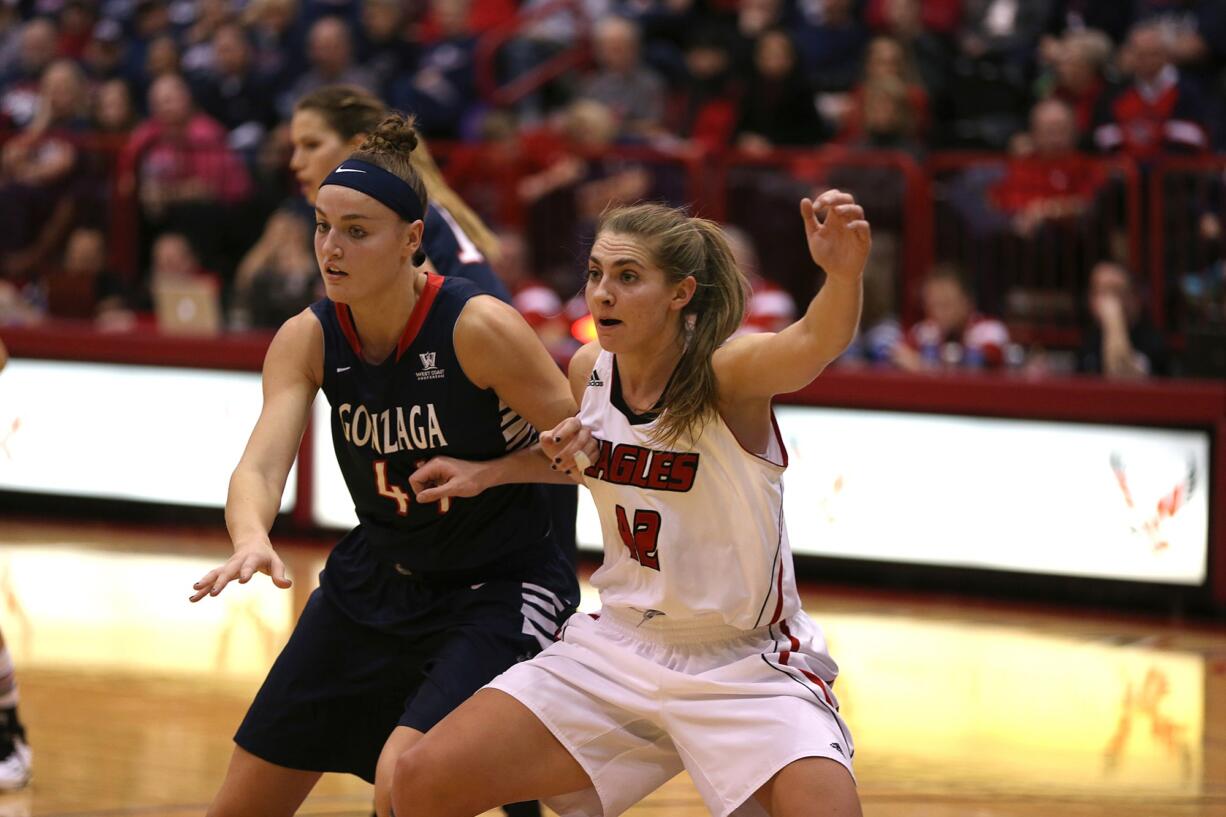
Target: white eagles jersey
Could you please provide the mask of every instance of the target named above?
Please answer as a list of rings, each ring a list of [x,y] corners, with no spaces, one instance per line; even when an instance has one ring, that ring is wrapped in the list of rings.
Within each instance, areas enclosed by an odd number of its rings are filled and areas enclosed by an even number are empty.
[[[630,412],[622,398],[613,354],[601,350],[584,392],[579,418],[600,444],[599,455],[584,473],[599,512],[604,543],[604,561],[591,579],[605,607],[631,609],[660,628],[684,621],[684,626],[726,625],[747,631],[789,618],[800,609],[783,515],[781,478],[786,465],[786,454],[777,427],[765,456],[756,455],[743,448],[720,416],[710,417],[696,442],[665,450],[652,442],[653,419]]]

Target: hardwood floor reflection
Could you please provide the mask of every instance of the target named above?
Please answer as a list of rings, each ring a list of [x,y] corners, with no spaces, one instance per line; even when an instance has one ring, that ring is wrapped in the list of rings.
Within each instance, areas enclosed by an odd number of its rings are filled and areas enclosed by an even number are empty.
[[[806,591],[806,608],[823,626],[843,672],[835,688],[858,745],[856,759],[865,814],[871,817],[1152,817],[1226,817],[1226,628],[1201,623],[1183,627],[1144,619],[1031,611],[967,601],[959,603],[817,587]],[[194,606],[186,601],[191,583],[229,552],[222,532],[163,535],[142,531],[0,523],[0,622],[17,665],[25,718],[35,753],[35,783],[22,792],[0,796],[0,817],[139,815],[147,817],[201,816],[225,770],[235,727],[314,583],[325,552],[320,547],[280,545],[296,584],[290,592],[276,591],[263,577]],[[300,812],[305,815],[369,815],[370,787],[352,778],[327,775]],[[707,813],[684,774],[631,810],[633,816],[693,817]]]

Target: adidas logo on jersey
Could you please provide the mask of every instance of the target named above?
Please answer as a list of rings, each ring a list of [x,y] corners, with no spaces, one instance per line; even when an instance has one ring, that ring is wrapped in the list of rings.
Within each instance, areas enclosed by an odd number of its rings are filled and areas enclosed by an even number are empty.
[[[594,368],[588,380],[587,387],[602,387],[605,385],[603,380],[599,376],[596,370]]]

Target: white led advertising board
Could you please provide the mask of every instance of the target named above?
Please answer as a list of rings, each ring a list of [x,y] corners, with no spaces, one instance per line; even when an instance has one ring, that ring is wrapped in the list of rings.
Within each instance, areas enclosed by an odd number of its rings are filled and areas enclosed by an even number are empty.
[[[229,478],[243,451],[262,404],[260,374],[252,373],[111,364],[13,359],[0,376],[0,490],[205,507],[224,508]],[[280,510],[289,511],[295,503],[296,465],[288,480]]]

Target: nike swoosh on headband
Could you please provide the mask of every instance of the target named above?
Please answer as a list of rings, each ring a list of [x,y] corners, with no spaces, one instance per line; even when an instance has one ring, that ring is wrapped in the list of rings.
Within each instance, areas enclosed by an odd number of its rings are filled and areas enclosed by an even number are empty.
[[[344,172],[348,172],[365,173],[366,171],[358,169],[354,169],[339,167],[334,172],[340,173]]]

